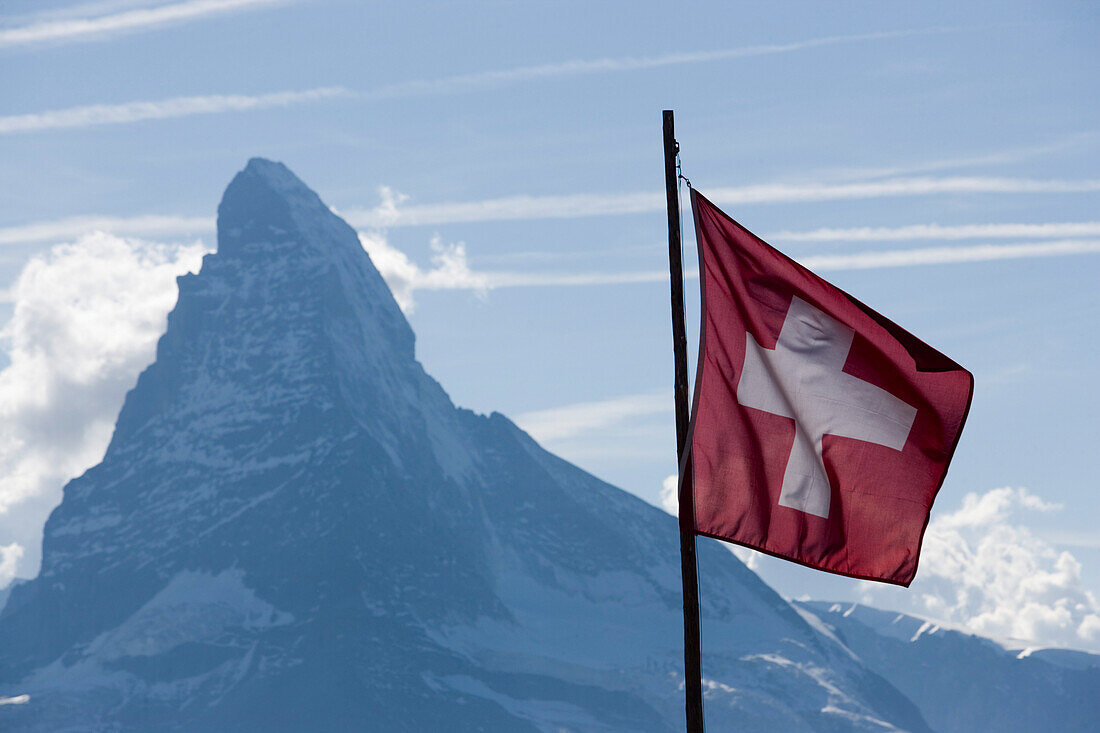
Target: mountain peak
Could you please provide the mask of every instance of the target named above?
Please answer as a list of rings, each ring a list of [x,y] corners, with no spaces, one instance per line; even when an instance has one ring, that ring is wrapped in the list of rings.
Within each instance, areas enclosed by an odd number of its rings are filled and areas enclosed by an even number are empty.
[[[390,385],[408,382],[407,371],[420,369],[414,362],[414,335],[382,277],[373,265],[355,230],[329,209],[316,194],[283,164],[254,157],[227,187],[218,210],[218,252],[205,256],[201,272],[179,278],[179,299],[168,319],[168,330],[158,346],[157,357],[123,405],[112,446],[124,441],[188,392],[198,401],[215,385],[238,402],[246,395],[252,395],[254,409],[292,382],[299,386],[299,401],[349,403],[359,413],[364,399],[388,405],[401,397]],[[342,396],[320,396],[336,379]],[[251,353],[247,363],[230,354]],[[219,364],[212,354],[227,358]]]
[[[312,271],[319,278],[335,272],[342,288],[358,310],[356,317],[370,321],[382,320],[384,329],[395,335],[401,352],[411,359],[413,338],[411,331],[388,287],[363,248],[356,231],[330,209],[318,195],[281,162],[255,157],[231,181],[218,208],[218,255],[232,261],[243,259],[269,270],[272,277],[292,276],[299,280]]]
[[[262,157],[257,156],[249,159],[244,170],[246,172],[274,180],[279,180],[290,181],[297,185],[304,187],[304,183],[282,162],[270,160]]]
[[[285,199],[309,207],[319,207],[327,209],[316,193],[312,190],[282,162],[274,161],[259,157],[253,157],[247,162],[246,167],[234,178],[234,183],[239,181],[240,185],[249,187],[262,186]]]
[[[234,255],[244,245],[255,244],[271,246],[293,241],[300,243],[313,242],[332,247],[354,240],[353,249],[359,249],[357,237],[352,229],[329,209],[315,193],[282,163],[257,157],[249,160],[245,168],[236,175],[227,188],[218,209],[218,229],[219,251]]]

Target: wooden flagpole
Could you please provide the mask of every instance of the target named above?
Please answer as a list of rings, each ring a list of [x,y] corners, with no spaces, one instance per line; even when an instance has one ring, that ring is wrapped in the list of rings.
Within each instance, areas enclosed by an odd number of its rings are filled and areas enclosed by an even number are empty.
[[[698,586],[691,457],[684,460],[687,444],[689,421],[688,382],[679,200],[677,190],[677,159],[678,147],[674,133],[674,115],[672,110],[664,110],[663,115],[664,150],[669,240],[672,324],[674,348],[677,455],[680,468],[678,504],[683,601],[686,714],[687,733],[703,733]]]

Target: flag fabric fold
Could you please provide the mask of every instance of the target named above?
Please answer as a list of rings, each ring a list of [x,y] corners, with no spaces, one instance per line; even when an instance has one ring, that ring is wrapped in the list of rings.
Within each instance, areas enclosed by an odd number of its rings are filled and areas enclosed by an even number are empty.
[[[952,360],[763,242],[692,189],[691,194],[699,252],[702,299],[702,325],[690,437],[696,532],[838,574],[908,586],[916,572],[919,552],[929,515],[965,423],[973,391],[973,376]]]

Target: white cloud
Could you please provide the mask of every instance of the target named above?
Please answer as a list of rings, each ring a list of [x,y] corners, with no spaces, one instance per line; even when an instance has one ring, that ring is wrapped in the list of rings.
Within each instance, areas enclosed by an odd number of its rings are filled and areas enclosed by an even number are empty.
[[[341,87],[321,87],[302,91],[286,91],[256,95],[214,95],[179,97],[150,101],[142,101],[111,105],[91,105],[34,113],[0,117],[0,134],[9,134],[67,128],[80,128],[102,125],[127,123],[145,120],[160,119],[287,106],[346,96],[351,92]]]
[[[398,208],[402,205],[409,199],[408,195],[396,191],[388,186],[382,186],[378,189],[381,200],[379,206],[375,209],[378,225],[382,227],[389,227],[398,219]]]
[[[999,245],[978,245],[963,247],[938,247],[872,251],[831,255],[818,255],[795,258],[804,266],[817,272],[971,263],[1026,258],[1037,258],[1100,253],[1100,240],[1065,240],[1052,242]],[[651,271],[571,273],[488,273],[488,288],[531,286],[572,286],[664,282],[670,277],[666,270]],[[697,269],[685,269],[684,278],[693,279],[698,277]]]
[[[516,423],[539,442],[552,442],[607,430],[626,421],[655,414],[672,413],[674,406],[672,395],[664,390],[624,396],[607,400],[577,403],[548,409],[527,412],[517,416]]]
[[[944,226],[933,224],[912,225],[897,227],[823,228],[810,231],[781,231],[764,237],[769,241],[800,242],[846,242],[926,240],[957,240],[981,238],[989,239],[1008,238],[1061,238],[1092,237],[1100,235],[1100,222],[1073,222],[1022,224],[1017,223]]]
[[[347,221],[355,226],[369,227],[386,226],[426,226],[442,224],[551,218],[565,218],[650,212],[660,210],[665,206],[665,194],[645,192],[618,194],[582,194],[539,196],[521,195],[466,202],[450,202],[401,206],[395,212],[381,207],[367,210],[353,209],[346,212]]]
[[[668,280],[669,273],[662,270],[648,271],[559,273],[555,272],[487,272],[489,289],[512,287],[541,287],[610,285],[664,282]],[[689,278],[697,277],[697,272],[693,270],[685,270],[685,276]]]
[[[472,290],[482,297],[494,289],[520,287],[561,287],[656,283],[667,281],[668,273],[664,270],[572,272],[522,271],[475,271],[469,264],[465,243],[444,244],[437,233],[431,239],[431,267],[423,268],[388,242],[385,227],[408,221],[401,206],[409,197],[383,186],[379,191],[383,202],[368,215],[352,213],[343,215],[352,224],[372,223],[376,228],[359,234],[361,243],[388,284],[402,310],[412,312],[415,307],[415,293],[419,290]],[[800,257],[801,264],[816,271],[845,270],[978,262],[1022,258],[1047,257],[1100,252],[1100,240],[1061,240],[1052,242],[919,248]],[[544,213],[560,205],[564,211],[586,197],[558,197]],[[497,200],[493,207],[500,216],[510,214],[503,202],[532,201],[529,197]],[[607,403],[593,403],[596,409],[612,415],[614,400]],[[1045,225],[1004,225],[1008,227],[1026,226],[1055,228],[1092,225],[1055,224]],[[698,270],[686,269],[684,275],[691,280],[698,277]],[[552,440],[567,436],[544,435],[535,435],[541,440]],[[535,429],[545,430],[545,419]],[[5,233],[0,229],[0,242]],[[520,209],[509,212],[518,215]]]
[[[652,191],[614,194],[599,193],[543,196],[518,195],[477,201],[405,205],[348,210],[346,218],[352,225],[364,227],[428,226],[441,224],[633,214],[663,211],[667,201],[663,192]],[[845,183],[778,183],[718,188],[706,191],[707,197],[718,205],[790,203],[948,194],[1015,193],[1076,193],[1100,191],[1100,180],[1046,180],[1015,178],[954,176],[950,177],[916,177]]]
[[[675,53],[645,57],[622,57],[574,60],[449,76],[435,79],[407,81],[375,89],[365,94],[367,98],[382,99],[449,94],[495,88],[514,83],[556,78],[637,71],[658,68],[795,52],[815,48],[916,36],[957,32],[954,28],[930,28],[923,29],[831,36],[780,44],[765,44],[707,51]]]
[[[994,223],[945,226],[934,224],[925,224],[890,227],[823,228],[805,231],[782,231],[764,234],[761,238],[771,243],[827,243],[892,242],[916,240],[932,240],[955,241],[980,238],[993,239],[1013,238],[1036,239],[1091,237],[1100,236],[1100,222],[1052,222],[1027,224],[1015,223],[998,224]],[[644,253],[650,255],[659,254],[668,246],[664,242],[645,245],[592,250],[518,251],[478,256],[479,261],[540,263],[548,261],[605,259]],[[0,229],[0,243],[3,243],[5,230]],[[395,216],[391,209],[390,217]]]
[[[1086,131],[1061,136],[1046,142],[974,155],[943,158],[886,167],[836,168],[822,170],[818,173],[852,179],[865,179],[883,177],[892,177],[979,166],[1000,165],[1018,162],[1031,158],[1066,152],[1072,149],[1093,144],[1097,138],[1097,131]]]
[[[1100,252],[1100,240],[1061,240],[1056,242],[1027,243],[1000,245],[987,244],[962,247],[940,247],[877,251],[832,255],[818,255],[798,258],[799,263],[816,272],[948,264],[956,264],[1014,259],[1089,254]]]
[[[120,33],[147,30],[171,24],[197,20],[208,16],[284,3],[291,0],[184,0],[186,1],[148,7],[132,8],[95,16],[75,17],[55,17],[19,27],[0,28],[0,48],[16,47],[48,42],[57,43],[104,38]],[[94,6],[88,6],[88,10],[94,12]]]
[[[8,15],[5,25],[11,27],[34,24],[48,20],[60,20],[91,17],[101,15],[106,15],[137,8],[146,8],[163,4],[163,0],[90,0],[60,6],[43,8],[16,15]]]
[[[17,569],[25,551],[21,545],[15,542],[4,545],[0,545],[0,589],[4,588],[16,575]]]
[[[416,290],[472,290],[481,295],[485,294],[490,286],[488,275],[471,271],[468,265],[464,243],[444,244],[437,235],[432,238],[430,244],[433,253],[431,269],[424,269],[410,260],[405,253],[390,245],[382,232],[360,233],[360,240],[375,266],[382,275],[402,310],[408,314],[415,309],[414,294]]]
[[[383,229],[361,232],[359,236],[406,311],[414,307],[413,294],[418,289],[465,289],[483,292],[505,287],[572,286],[665,282],[668,276],[664,270],[615,272],[475,271],[469,265],[465,244],[444,245],[434,237],[434,268],[423,270],[387,242]],[[1064,239],[1059,241],[1000,245],[984,244],[965,247],[938,247],[806,256],[799,260],[806,266],[819,271],[880,268],[1096,253],[1099,240]],[[934,239],[957,240],[980,237],[994,238],[1016,236],[1042,238],[1100,233],[1100,222],[1080,222],[1074,223],[986,224],[943,227],[934,224],[889,228],[822,229],[803,232],[780,232],[766,238],[778,241],[810,242],[827,241],[901,241],[911,239]],[[132,217],[80,216],[0,228],[0,246],[71,240],[90,230],[102,230],[121,236],[165,237],[214,232],[214,218],[171,215],[144,215]],[[399,219],[399,206],[409,197],[382,186],[382,202],[371,219],[388,226]],[[523,252],[495,257],[502,260],[543,261],[557,258],[578,259],[590,258],[601,253],[587,252]],[[693,269],[684,274],[691,279],[698,276]],[[632,252],[650,247],[627,248]]]
[[[982,494],[968,494],[959,510],[933,519],[927,530],[918,575],[909,592],[919,612],[983,635],[1028,643],[1100,650],[1100,605],[1094,595],[1082,587],[1079,563],[1070,552],[1059,551],[1024,526],[1028,513],[1058,511],[1062,507],[1048,503],[1023,488],[998,488]],[[866,584],[864,601],[873,604],[891,592],[873,584]]]
[[[679,478],[677,474],[671,474],[663,480],[659,495],[660,505],[665,511],[674,516],[678,516],[678,492]]]
[[[484,298],[490,290],[502,288],[605,285],[658,282],[668,280],[668,273],[661,271],[561,273],[553,272],[477,271],[469,266],[465,243],[444,243],[437,234],[429,240],[432,252],[430,268],[423,268],[414,262],[402,251],[390,245],[383,230],[359,232],[360,241],[404,312],[411,313],[415,308],[415,292],[421,290],[469,290]]]
[[[649,244],[640,244],[624,246],[592,248],[581,250],[570,249],[540,250],[515,250],[493,253],[479,253],[476,259],[480,262],[502,262],[535,264],[548,262],[567,261],[615,260],[636,259],[647,256],[658,256],[667,251],[667,243],[654,242]]]
[[[15,304],[13,317],[1,333],[11,362],[0,374],[0,538],[17,537],[26,546],[34,546],[46,515],[58,499],[63,483],[101,459],[126,391],[132,386],[139,371],[152,360],[156,341],[164,329],[166,315],[177,299],[176,276],[197,269],[206,248],[200,243],[171,245],[123,239],[103,233],[92,233],[71,244],[58,245],[27,263],[11,291]]]
[[[783,44],[769,44],[701,52],[677,53],[651,57],[626,57],[568,61],[459,75],[428,80],[412,80],[357,94],[365,100],[381,100],[414,96],[429,96],[495,87],[505,84],[559,77],[631,71],[790,52],[818,47],[955,31],[949,27],[825,37]],[[352,94],[342,87],[325,87],[312,90],[255,95],[207,95],[109,105],[93,105],[35,113],[0,117],[0,134],[82,127],[287,105]],[[187,0],[179,3],[129,9],[106,15],[49,20],[15,28],[0,29],[0,48],[51,41],[55,42],[103,37],[119,32],[146,29],[229,11],[286,2],[291,0]],[[377,213],[365,226],[387,226],[377,220],[384,212]]]
[[[1072,193],[1100,191],[1100,180],[1071,180],[965,176],[947,177],[909,177],[872,181],[835,184],[831,183],[761,184],[751,186],[718,188],[706,193],[707,197],[717,204],[735,204],[821,201],[943,194],[1018,193]]]
[[[953,28],[930,28],[823,37],[780,44],[766,44],[710,51],[679,53],[650,57],[625,57],[570,61],[406,82],[377,89],[372,94],[383,99],[491,87],[506,83],[578,75],[628,71],[792,52],[820,47],[955,32]],[[288,3],[293,0],[185,0],[149,7],[130,7],[142,3],[126,2],[92,3],[61,13],[42,14],[42,20],[22,26],[0,30],[0,48],[48,42],[65,42],[109,37],[119,33],[141,31],[226,13]]]
[[[215,228],[215,220],[211,217],[189,217],[173,215],[143,215],[131,217],[90,216],[73,217],[0,228],[0,245],[71,241],[91,231],[106,231],[119,236],[169,236],[213,232]]]
[[[1004,521],[1014,506],[1040,512],[1055,512],[1064,509],[1062,505],[1045,501],[1023,488],[1012,489],[1007,487],[992,490],[984,494],[969,493],[964,498],[962,507],[953,513],[937,519],[936,529],[958,529],[968,527],[980,527]]]
[[[437,234],[432,239],[432,267],[424,269],[409,259],[407,255],[388,243],[383,232],[360,233],[360,240],[389,286],[401,308],[410,313],[415,307],[415,292],[419,290],[472,290],[482,297],[490,291],[501,288],[530,287],[569,287],[655,283],[666,282],[669,276],[666,270],[646,270],[619,272],[546,272],[478,271],[469,266],[465,243],[443,244]],[[1062,241],[998,245],[987,244],[964,247],[935,247],[799,257],[799,263],[817,272],[971,263],[1026,258],[1037,258],[1100,253],[1100,240],[1066,240]],[[698,277],[698,270],[686,269],[683,275],[690,280]]]

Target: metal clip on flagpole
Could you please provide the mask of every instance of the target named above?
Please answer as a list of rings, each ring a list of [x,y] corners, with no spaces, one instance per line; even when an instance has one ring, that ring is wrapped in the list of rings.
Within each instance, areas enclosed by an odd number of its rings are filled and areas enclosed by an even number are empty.
[[[699,612],[694,500],[691,457],[687,443],[689,423],[688,382],[679,196],[677,182],[681,177],[678,159],[679,146],[675,139],[673,110],[664,110],[663,117],[665,172],[668,220],[672,321],[675,367],[675,391],[678,465],[680,466],[678,504],[684,620],[686,719],[688,733],[702,733],[704,729],[701,676]]]

